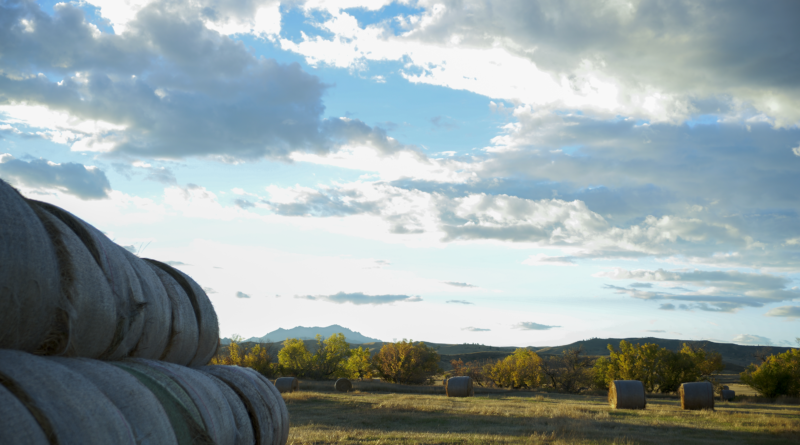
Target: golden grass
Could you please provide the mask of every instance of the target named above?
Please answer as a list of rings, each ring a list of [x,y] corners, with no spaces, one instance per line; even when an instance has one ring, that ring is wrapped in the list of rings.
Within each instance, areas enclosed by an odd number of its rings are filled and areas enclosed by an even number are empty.
[[[680,401],[674,397],[649,398],[647,410],[611,410],[604,396],[588,396],[520,391],[476,389],[476,396],[471,398],[446,398],[441,387],[408,387],[379,383],[354,381],[354,391],[349,393],[335,393],[332,382],[316,382],[302,381],[299,392],[284,395],[291,421],[289,444],[316,444],[331,443],[354,444],[411,444],[546,443],[551,444],[726,443],[750,443],[759,444],[800,443],[800,406],[777,403],[767,404],[718,402],[716,411],[684,411],[680,409]],[[413,393],[414,388],[424,393]]]

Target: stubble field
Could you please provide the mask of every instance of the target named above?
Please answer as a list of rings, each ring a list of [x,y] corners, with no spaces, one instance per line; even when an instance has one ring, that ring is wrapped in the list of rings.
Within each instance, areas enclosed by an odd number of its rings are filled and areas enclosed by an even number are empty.
[[[611,410],[604,395],[572,395],[541,392],[475,388],[475,398],[447,398],[441,386],[408,386],[371,382],[354,382],[354,391],[347,393],[334,392],[332,382],[303,381],[299,392],[284,395],[291,419],[289,444],[412,444],[542,443],[557,444],[665,444],[669,443],[726,444],[730,443],[775,444],[800,443],[800,405],[793,401],[766,403],[751,401],[717,402],[715,411],[682,411],[678,397],[660,396],[648,398],[647,410]]]

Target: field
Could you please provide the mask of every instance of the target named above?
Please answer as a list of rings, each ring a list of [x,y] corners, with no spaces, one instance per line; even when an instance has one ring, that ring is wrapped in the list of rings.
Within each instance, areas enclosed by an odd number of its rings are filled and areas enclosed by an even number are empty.
[[[800,443],[800,406],[797,399],[768,403],[747,397],[734,402],[717,402],[715,411],[682,411],[677,396],[649,397],[646,411],[611,410],[604,395],[572,395],[542,392],[476,388],[475,397],[458,399],[445,397],[442,386],[406,386],[375,382],[354,382],[354,392],[338,393],[333,390],[333,382],[302,381],[299,392],[284,395],[291,419],[290,444],[412,444],[545,443],[551,444],[640,443],[666,444],[671,443],[738,443],[771,444]]]

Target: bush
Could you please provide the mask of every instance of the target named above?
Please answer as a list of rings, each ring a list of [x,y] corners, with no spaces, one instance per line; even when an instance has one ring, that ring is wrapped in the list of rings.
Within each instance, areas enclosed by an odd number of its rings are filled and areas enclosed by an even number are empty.
[[[782,395],[794,397],[800,397],[800,349],[792,349],[781,354],[768,356],[762,364],[758,366],[751,364],[740,376],[742,382],[758,391],[763,397],[776,397]]]
[[[429,347],[422,342],[415,344],[411,340],[405,340],[395,343],[386,343],[373,358],[373,363],[379,375],[386,380],[393,383],[412,384],[430,383],[434,375],[441,372],[438,363],[440,359],[439,355],[433,348]]]
[[[541,366],[542,360],[536,353],[524,348],[519,348],[511,355],[494,363],[487,364],[484,369],[485,376],[498,387],[508,387],[516,389],[525,388],[535,388],[541,385],[542,377]]]

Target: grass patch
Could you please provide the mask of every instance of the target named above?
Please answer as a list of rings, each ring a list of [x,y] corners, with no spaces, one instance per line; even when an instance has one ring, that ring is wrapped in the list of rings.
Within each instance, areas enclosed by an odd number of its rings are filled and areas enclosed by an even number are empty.
[[[374,382],[354,382],[354,392],[336,393],[331,382],[302,381],[299,392],[284,395],[291,421],[289,444],[315,444],[332,443],[355,444],[463,444],[496,443],[602,444],[733,443],[772,444],[800,443],[800,405],[788,403],[717,402],[716,411],[682,411],[677,397],[661,397],[648,399],[648,409],[639,411],[611,410],[603,396],[579,395],[477,388],[475,398],[446,398],[440,386],[411,386]]]

